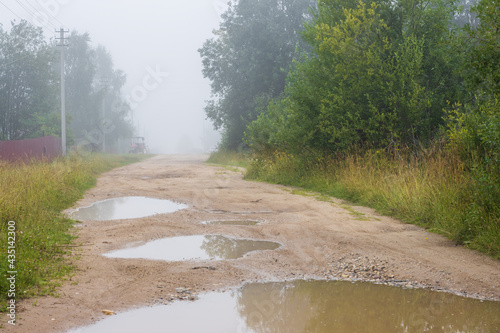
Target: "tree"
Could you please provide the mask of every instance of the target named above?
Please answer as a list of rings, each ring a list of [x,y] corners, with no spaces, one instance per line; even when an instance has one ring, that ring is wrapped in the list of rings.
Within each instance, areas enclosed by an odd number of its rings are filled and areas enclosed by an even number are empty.
[[[439,1],[419,1],[401,0],[397,2],[381,0],[365,3],[361,2],[354,8],[352,2],[344,0],[321,0],[313,20],[306,27],[304,38],[313,50],[313,55],[297,62],[289,76],[284,103],[278,103],[285,108],[280,111],[275,102],[267,109],[271,117],[261,116],[255,126],[271,129],[275,133],[289,133],[288,137],[270,136],[281,144],[293,142],[295,151],[305,147],[331,151],[345,150],[356,144],[382,147],[424,143],[430,141],[443,123],[443,108],[448,100],[457,100],[463,92],[463,80],[452,70],[460,61],[446,42],[453,13],[453,5]],[[250,142],[255,141],[255,127],[249,127]],[[294,127],[294,132],[279,128],[283,125]],[[264,124],[280,119],[279,123]]]
[[[256,119],[258,113],[256,109],[256,99],[265,96],[273,98],[280,95],[284,90],[287,72],[298,47],[302,45],[299,33],[308,14],[308,9],[314,2],[310,0],[240,0],[231,3],[218,30],[214,31],[215,37],[206,41],[199,51],[203,60],[203,75],[211,80],[213,100],[209,101],[205,109],[208,118],[212,120],[215,128],[224,130],[224,147],[235,149],[242,143],[243,134],[248,123]]]
[[[19,24],[13,23],[10,32],[4,31],[0,25],[0,140],[12,140],[38,137],[42,135],[60,135],[60,99],[59,62],[58,51],[55,45],[45,41],[42,30],[22,20]],[[73,142],[73,136],[94,144],[102,143],[103,135],[111,144],[120,138],[132,136],[132,129],[127,119],[130,109],[121,96],[121,90],[127,79],[123,72],[114,68],[112,57],[102,45],[96,48],[90,45],[90,38],[88,34],[80,34],[72,32],[65,64],[68,121],[68,143]],[[103,107],[108,111],[104,117]]]
[[[489,95],[498,95],[500,91],[500,31],[498,18],[500,14],[500,8],[495,0],[481,0],[473,9],[477,16],[480,23],[477,28],[471,25],[465,25],[465,35],[462,45],[467,55],[465,65],[470,90],[476,91],[480,90]]]
[[[41,28],[37,28],[24,21],[17,23],[13,22],[9,33],[0,28],[0,140],[16,140],[30,138],[42,135],[41,123],[50,123],[58,111],[58,99],[56,94],[57,88],[57,78],[53,69],[54,62],[56,58],[54,50],[45,40]]]
[[[132,134],[132,129],[127,119],[130,108],[121,95],[121,91],[126,81],[126,77],[123,72],[114,68],[112,57],[104,46],[93,47],[90,43],[90,37],[88,33],[80,34],[75,31],[71,33],[66,62],[67,108],[72,120],[70,127],[72,132],[79,142],[91,144],[95,147],[101,147],[105,135],[107,143],[112,144],[121,138],[129,138]]]
[[[465,103],[456,103],[448,115],[448,133],[452,146],[458,150],[469,166],[473,181],[469,188],[474,194],[472,202],[468,202],[468,215],[463,228],[464,241],[473,241],[482,244],[486,248],[495,248],[490,239],[475,239],[475,235],[482,234],[481,230],[488,230],[494,240],[498,240],[500,236],[500,99],[500,31],[498,25],[500,10],[495,0],[481,0],[472,10],[477,16],[480,22],[477,28],[466,24],[458,50],[465,54],[462,70],[465,74],[469,95]]]

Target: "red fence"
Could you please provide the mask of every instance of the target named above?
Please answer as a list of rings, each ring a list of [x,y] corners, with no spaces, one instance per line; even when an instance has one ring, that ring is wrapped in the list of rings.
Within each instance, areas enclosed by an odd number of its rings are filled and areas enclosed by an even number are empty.
[[[0,141],[0,159],[11,161],[27,161],[34,158],[39,159],[45,158],[52,159],[62,154],[62,143],[61,138],[50,136],[46,136],[41,138],[15,141]]]

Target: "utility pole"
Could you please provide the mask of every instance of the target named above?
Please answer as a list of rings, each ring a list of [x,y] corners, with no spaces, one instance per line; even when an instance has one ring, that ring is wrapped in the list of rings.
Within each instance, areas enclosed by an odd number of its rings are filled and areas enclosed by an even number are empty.
[[[102,118],[103,124],[107,124],[106,113],[106,98],[107,92],[108,82],[107,78],[102,78],[101,81],[102,91],[103,95],[102,100]],[[103,153],[106,153],[106,130],[103,130],[102,147]]]
[[[65,33],[69,33],[69,30],[64,30],[62,27],[58,32],[61,36],[58,38],[59,42],[58,47],[60,47],[61,61],[60,59],[61,65],[61,129],[62,149],[62,153],[64,157],[66,154],[66,121],[65,98],[65,62],[64,64],[65,56],[65,47],[69,46],[65,42],[68,38],[65,37]]]

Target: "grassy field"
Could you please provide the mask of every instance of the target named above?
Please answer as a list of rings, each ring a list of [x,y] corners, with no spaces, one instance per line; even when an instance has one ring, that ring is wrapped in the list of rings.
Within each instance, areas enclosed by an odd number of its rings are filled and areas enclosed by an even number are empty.
[[[0,300],[3,305],[8,297],[10,286],[8,271],[16,271],[15,291],[16,299],[26,298],[40,295],[53,294],[62,280],[70,275],[73,269],[69,257],[73,236],[71,232],[73,221],[61,215],[61,211],[72,206],[83,194],[88,189],[95,185],[96,179],[99,174],[117,167],[145,159],[147,155],[133,155],[114,156],[92,155],[84,157],[71,155],[51,162],[34,162],[26,164],[11,164],[0,162],[0,278]],[[8,256],[9,249],[13,255],[13,246],[15,246],[15,256]],[[15,230],[15,240],[7,236],[14,236],[10,231]]]
[[[226,158],[224,153],[216,153],[218,163],[230,163],[237,158],[248,161],[237,164],[250,163],[245,178],[299,187],[374,208],[383,214],[395,217],[405,222],[419,225],[449,238],[472,249],[478,250],[500,260],[500,214],[494,190],[482,191],[487,187],[481,184],[470,169],[456,154],[436,144],[432,149],[421,149],[417,152],[413,151],[367,151],[336,156],[327,156],[312,152],[298,156],[277,151],[265,155],[253,156],[232,154]]]

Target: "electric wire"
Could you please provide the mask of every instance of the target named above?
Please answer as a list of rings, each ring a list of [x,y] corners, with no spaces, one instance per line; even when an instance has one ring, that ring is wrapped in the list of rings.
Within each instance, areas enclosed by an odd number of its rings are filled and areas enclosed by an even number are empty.
[[[21,61],[30,56],[31,55],[27,55],[7,63],[0,64],[0,68],[5,67],[7,67],[17,62]],[[18,0],[15,0],[24,10],[34,18],[37,17],[35,13],[29,9],[22,3]],[[21,20],[26,20],[22,18],[22,17],[9,7],[1,0],[0,0],[0,4],[1,4],[14,15]],[[65,25],[56,18],[55,17],[45,10],[46,13],[61,24],[61,27]],[[46,24],[41,24],[44,26],[40,28],[44,28],[52,34],[53,30],[45,25]],[[39,11],[33,5],[26,0],[26,1],[35,11]],[[49,21],[47,22],[50,24],[56,29],[59,28],[55,24]],[[43,9],[43,6],[37,1],[37,2]]]
[[[24,9],[34,20],[37,16],[36,13],[34,13],[24,4],[19,0],[15,0],[22,9]],[[49,21],[47,21],[48,25],[44,23],[45,22],[37,22],[48,31],[52,32],[52,30],[53,28],[49,26],[49,25],[53,25],[56,28],[58,28]]]
[[[2,1],[0,1],[1,4],[6,8],[13,14],[20,19],[20,21],[27,20],[22,18],[21,16],[9,7]],[[46,26],[41,27],[44,28],[52,33],[52,30]],[[15,1],[20,5],[21,5],[18,0]]]
[[[59,23],[61,27],[68,27],[58,19],[44,7],[44,5],[39,2],[41,1],[36,0],[35,1],[42,9],[45,13]],[[34,8],[36,8],[27,0],[25,0]]]
[[[21,20],[23,20],[19,15],[12,10],[0,0],[0,3],[8,10],[13,14],[19,18]]]
[[[38,17],[37,16],[41,10],[36,8],[28,1],[26,0],[25,2],[33,9],[28,9],[26,5],[25,5],[21,2],[17,0],[16,0],[26,11],[30,13],[34,19]],[[57,26],[49,20],[47,20],[47,23],[52,26],[52,27],[57,28]]]
[[[25,0],[26,3],[22,2],[19,0],[15,0],[16,2],[27,14],[32,16],[33,20],[40,19],[37,23],[41,27],[45,28],[48,32],[52,33],[59,28],[68,27],[58,19],[51,13],[37,0],[34,1],[41,7],[36,9],[36,6],[29,1]],[[23,20],[23,18],[13,10],[10,8],[2,1],[1,4],[6,8],[13,14],[21,20]],[[40,20],[45,17],[44,21]],[[31,22],[36,26],[35,22]],[[58,24],[54,23],[55,20]],[[43,12],[43,15],[39,14]]]

